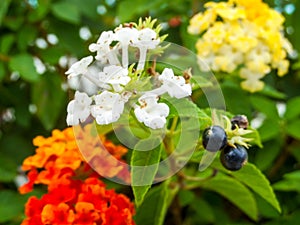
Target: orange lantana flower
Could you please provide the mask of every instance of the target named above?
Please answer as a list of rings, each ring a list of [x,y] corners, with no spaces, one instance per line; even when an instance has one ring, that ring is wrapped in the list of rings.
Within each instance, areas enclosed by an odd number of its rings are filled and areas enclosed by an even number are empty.
[[[23,170],[28,171],[28,183],[19,188],[21,193],[26,193],[32,190],[35,184],[47,185],[47,193],[43,195],[40,199],[34,196],[30,197],[25,206],[25,212],[26,218],[23,220],[22,225],[122,225],[134,225],[133,216],[135,212],[133,204],[125,195],[116,193],[114,190],[107,190],[105,184],[98,178],[102,177],[91,169],[93,168],[99,173],[100,168],[104,171],[106,176],[111,177],[116,176],[120,176],[129,178],[129,172],[126,167],[121,158],[128,150],[121,146],[117,146],[102,136],[94,135],[90,135],[91,127],[87,126],[76,131],[76,136],[72,128],[68,128],[62,131],[54,130],[51,137],[45,138],[40,136],[34,139],[33,143],[37,146],[36,154],[25,159],[22,166]],[[84,148],[84,157],[81,156],[80,145]]]

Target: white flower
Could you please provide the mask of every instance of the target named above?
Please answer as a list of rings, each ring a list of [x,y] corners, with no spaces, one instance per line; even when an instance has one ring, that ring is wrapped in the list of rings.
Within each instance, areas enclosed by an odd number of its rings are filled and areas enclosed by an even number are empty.
[[[139,98],[140,107],[135,108],[134,112],[138,121],[143,123],[147,126],[153,129],[158,129],[163,128],[166,122],[166,117],[168,116],[169,112],[169,107],[164,103],[157,103],[158,99],[157,95],[145,95]]]
[[[159,43],[160,43],[160,39],[158,38],[157,37],[157,33],[153,30],[149,28],[145,28],[143,29],[138,31],[138,35],[136,40],[132,43],[132,47],[133,46],[140,48],[144,47],[148,49],[152,49],[156,48]]]
[[[68,76],[69,78],[75,76],[82,74],[85,74],[88,70],[88,66],[92,63],[93,59],[93,57],[92,56],[88,56],[81,59],[81,60],[73,64],[65,74],[70,75]]]
[[[115,37],[115,34],[111,31],[105,31],[103,32],[102,32],[99,38],[96,43],[91,43],[93,44],[89,45],[89,50],[92,52],[97,52],[97,54],[95,58],[103,64],[107,63],[107,61],[111,64],[115,65],[119,64],[119,61],[116,55],[115,54],[115,50],[113,49],[111,49],[110,44],[114,41]]]
[[[174,76],[173,70],[169,68],[165,68],[162,73],[158,78],[162,83],[161,89],[162,88],[164,88],[168,93],[171,97],[180,98],[186,97],[190,95],[191,95],[192,91],[191,85],[190,84],[186,84],[185,79],[181,76]]]
[[[118,27],[115,31],[115,40],[120,42],[121,47],[122,51],[122,64],[124,68],[127,68],[128,66],[128,46],[136,40],[138,35],[138,30],[134,28],[124,27]]]
[[[132,43],[132,46],[140,48],[139,49],[140,53],[140,57],[139,62],[137,68],[137,70],[143,70],[144,68],[146,58],[146,54],[148,49],[155,49],[160,42],[160,40],[161,39],[157,38],[157,33],[153,30],[149,28],[144,28],[146,29],[139,30],[137,39]]]
[[[91,98],[85,93],[82,93],[76,90],[74,100],[70,101],[67,108],[68,115],[67,116],[67,124],[70,125],[77,125],[80,123],[78,122],[83,122],[87,119],[90,114],[90,106],[92,102]]]
[[[100,72],[99,75],[99,79],[101,82],[111,84],[116,92],[118,92],[122,91],[123,88],[119,85],[125,85],[129,82],[131,78],[128,75],[128,69],[122,68],[124,67],[113,65],[109,65],[111,66],[104,67],[103,72]]]
[[[94,101],[95,99],[95,105],[92,106],[91,110],[91,114],[95,117],[96,121],[99,125],[108,124],[109,124],[118,120],[124,109],[124,105],[125,103],[120,94],[106,91],[105,91],[100,94],[95,96]]]

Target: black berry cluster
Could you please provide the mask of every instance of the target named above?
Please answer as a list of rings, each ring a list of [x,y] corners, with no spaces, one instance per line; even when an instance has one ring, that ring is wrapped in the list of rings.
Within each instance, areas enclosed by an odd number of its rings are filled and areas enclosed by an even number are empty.
[[[226,132],[222,127],[217,125],[213,125],[205,129],[202,136],[202,143],[204,147],[207,151],[214,152],[221,150],[220,160],[222,164],[225,168],[229,170],[234,171],[241,169],[243,165],[247,162],[248,154],[245,148],[241,145],[236,144],[233,146],[228,144],[227,136]],[[246,116],[242,115],[236,115],[231,120],[231,130],[238,129],[247,129],[248,125],[248,121]]]

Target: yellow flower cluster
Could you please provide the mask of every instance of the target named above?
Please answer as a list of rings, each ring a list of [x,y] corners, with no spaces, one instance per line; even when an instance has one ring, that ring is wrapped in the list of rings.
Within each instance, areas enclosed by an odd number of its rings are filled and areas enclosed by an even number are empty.
[[[239,76],[244,79],[241,84],[242,88],[251,92],[255,92],[263,89],[264,83],[260,80],[273,69],[277,69],[278,76],[282,76],[287,73],[289,66],[289,62],[286,58],[288,54],[292,54],[293,49],[289,41],[284,37],[283,30],[284,17],[261,0],[230,0],[227,2],[209,2],[204,5],[206,9],[204,13],[201,12],[195,15],[190,21],[188,32],[192,34],[201,34],[201,38],[196,43],[197,52],[200,66],[203,71],[207,71],[210,69],[214,71],[220,71],[230,73],[238,69]]]

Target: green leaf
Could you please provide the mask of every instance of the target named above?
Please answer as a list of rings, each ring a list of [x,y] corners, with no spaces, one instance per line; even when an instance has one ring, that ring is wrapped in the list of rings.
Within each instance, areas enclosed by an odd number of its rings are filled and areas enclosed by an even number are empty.
[[[150,190],[145,197],[144,201],[141,206],[137,208],[137,211],[135,216],[135,220],[136,224],[151,225],[160,225],[164,224],[164,221],[167,210],[172,200],[176,194],[178,190],[178,188],[173,188],[172,190],[169,186],[169,182],[167,181],[155,187]]]
[[[118,19],[122,22],[130,22],[134,17],[135,16],[142,16],[143,14],[151,9],[157,8],[164,3],[163,2],[162,0],[154,0],[150,1],[144,0],[136,0],[134,3],[134,7],[132,7],[132,1],[130,0],[122,0],[118,5],[116,15],[118,15]]]
[[[10,50],[15,40],[15,35],[11,34],[5,34],[7,35],[2,35],[0,39],[0,52],[3,54],[7,54]]]
[[[196,197],[194,197],[193,201],[190,205],[194,210],[199,218],[197,218],[197,223],[199,219],[199,224],[215,224],[215,212],[213,208],[209,205],[209,203],[202,198]],[[219,219],[219,214],[218,217]]]
[[[279,117],[278,112],[276,107],[275,102],[265,97],[256,95],[251,95],[250,98],[251,103],[256,110],[263,113],[270,118],[275,119],[276,119]]]
[[[0,26],[2,25],[2,21],[6,14],[8,8],[10,4],[11,0],[2,0],[0,6]]]
[[[255,197],[257,204],[259,213],[261,217],[268,218],[276,218],[280,217],[280,213],[266,201],[260,196],[256,194],[255,193]]]
[[[265,142],[266,141],[270,140],[277,137],[279,134],[281,130],[280,126],[278,122],[278,120],[272,119],[267,118],[263,123],[262,126],[258,128],[258,131],[260,135],[261,141]]]
[[[17,174],[17,164],[10,158],[2,154],[0,154],[0,181],[3,182],[11,182],[13,181]],[[1,151],[0,153],[2,153]]]
[[[13,56],[9,62],[9,69],[10,67],[11,71],[15,71],[19,72],[20,76],[25,80],[29,82],[33,82],[38,81],[39,77],[40,77],[35,68],[33,59],[31,55],[24,53],[23,53]]]
[[[50,46],[46,49],[44,49],[41,53],[40,51],[42,61],[49,63],[51,65],[53,65],[58,64],[60,57],[64,54],[63,49],[62,49],[57,46]]]
[[[24,209],[24,205],[26,200],[26,196],[21,195],[16,192],[9,190],[3,190],[1,191],[0,192],[0,223],[3,223],[13,219],[21,216]]]
[[[225,81],[222,85],[222,91],[224,95],[226,104],[226,109],[229,111],[234,114],[243,114],[247,116],[251,116],[251,109],[250,107],[251,105],[248,94],[243,90],[241,89],[239,85],[236,84],[231,81]]]
[[[140,206],[143,201],[146,194],[151,186],[158,169],[161,155],[161,139],[156,137],[148,139],[142,140],[135,146],[132,154],[131,161],[131,166],[132,168],[131,173],[132,187],[135,198],[136,206]]]
[[[299,186],[300,180],[300,171],[293,171],[295,172],[288,173],[284,175],[284,179],[273,184],[273,188],[278,191],[288,191],[286,192],[295,191],[300,192],[300,184]]]
[[[260,90],[260,94],[264,95],[268,97],[274,98],[281,99],[283,100],[286,96],[285,93],[280,92],[273,87],[267,84],[263,87],[265,88],[261,91]]]
[[[281,145],[278,139],[273,139],[265,143],[264,141],[264,144],[263,149],[259,149],[255,154],[255,162],[254,164],[261,170],[265,170],[269,168],[277,157],[281,150]]]
[[[279,203],[273,190],[270,184],[270,183],[263,173],[252,164],[251,163],[247,163],[241,170],[235,172],[229,173],[233,176],[246,185],[265,200],[271,205],[279,212],[281,212],[281,209]]]
[[[75,5],[71,4],[67,1],[62,1],[52,5],[52,11],[55,16],[60,19],[64,21],[69,22],[74,24],[78,24],[80,21],[80,14],[79,10]]]
[[[208,118],[208,116],[202,111],[197,107],[197,105],[187,98],[179,99],[167,97],[162,99],[162,100],[168,104],[170,109],[169,117],[179,116],[180,117],[197,118],[200,116],[206,118]]]
[[[294,121],[290,121],[287,125],[286,129],[288,134],[295,138],[295,139],[299,139],[300,141],[300,134],[299,130],[300,126],[300,120],[296,120]]]
[[[13,163],[20,165],[24,159],[26,157],[32,154],[34,149],[32,145],[32,141],[28,138],[26,138],[19,134],[15,132],[11,133],[4,134],[0,140],[0,144],[1,154],[5,160],[6,157],[9,161],[13,161]],[[11,167],[13,166],[8,166]]]
[[[214,191],[218,193],[230,201],[239,208],[247,215],[252,219],[255,220],[259,219],[258,218],[258,212],[256,203],[253,194],[245,186],[235,179],[233,178],[220,173],[218,173],[215,177],[203,183],[203,188]]]
[[[33,10],[32,10],[28,16],[29,21],[31,22],[35,22],[41,20],[46,16],[50,9],[51,1],[52,0],[41,0],[43,1],[38,1],[38,3],[37,7]]]
[[[38,32],[37,28],[31,25],[25,25],[20,29],[18,33],[17,40],[18,47],[20,51],[24,51],[26,50],[28,46],[33,44],[37,36],[37,32]]]
[[[3,80],[6,74],[5,75],[6,71],[4,65],[1,61],[0,63],[0,82]]]
[[[196,197],[194,193],[195,192],[193,192],[189,190],[184,190],[184,189],[179,191],[178,196],[181,207],[184,207],[188,205],[193,202]]]
[[[61,88],[61,80],[58,74],[53,74],[47,73],[42,76],[40,80],[37,84],[33,86],[31,95],[32,101],[37,107],[37,115],[40,120],[45,128],[45,129],[50,130],[55,126],[57,120],[61,114],[61,111],[65,105],[66,94]]]
[[[287,120],[291,120],[295,118],[300,115],[300,106],[299,108],[300,102],[300,96],[298,97],[296,97],[289,100],[286,105],[286,111],[284,115],[284,116]]]

